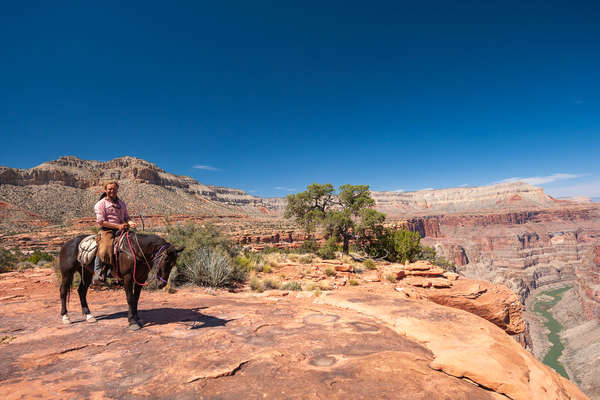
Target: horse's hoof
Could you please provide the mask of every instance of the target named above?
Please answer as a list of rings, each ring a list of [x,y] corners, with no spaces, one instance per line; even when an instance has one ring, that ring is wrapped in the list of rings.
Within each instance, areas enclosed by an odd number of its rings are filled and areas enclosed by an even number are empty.
[[[68,316],[69,315],[63,315],[62,318],[62,323],[66,325],[72,324],[71,323],[71,322]]]
[[[129,330],[134,331],[136,331],[142,328],[136,323],[133,323],[129,325]]]
[[[86,321],[90,323],[94,323],[97,322],[96,318],[91,314],[87,314],[86,316],[85,314]]]

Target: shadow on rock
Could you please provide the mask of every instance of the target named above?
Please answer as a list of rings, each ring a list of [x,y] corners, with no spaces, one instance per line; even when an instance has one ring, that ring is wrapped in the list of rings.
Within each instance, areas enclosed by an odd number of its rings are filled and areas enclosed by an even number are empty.
[[[192,323],[190,329],[198,329],[203,328],[224,326],[233,319],[228,320],[204,314],[198,311],[207,307],[186,309],[182,308],[158,308],[149,310],[139,311],[139,315],[145,322],[145,326],[159,325],[163,325],[171,323],[186,322]],[[97,317],[97,321],[106,320],[110,320],[122,318],[127,318],[127,312],[124,311]]]

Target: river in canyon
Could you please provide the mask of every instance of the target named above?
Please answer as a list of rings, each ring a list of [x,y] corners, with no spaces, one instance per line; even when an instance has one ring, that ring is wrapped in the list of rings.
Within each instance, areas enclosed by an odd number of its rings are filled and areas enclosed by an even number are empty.
[[[569,377],[564,367],[559,360],[563,352],[564,347],[560,339],[560,334],[563,328],[562,324],[552,316],[551,309],[562,299],[563,293],[572,288],[572,285],[560,288],[546,291],[536,296],[533,307],[534,311],[542,316],[545,321],[544,325],[548,330],[548,339],[551,344],[550,348],[544,357],[543,362],[555,370],[563,376],[568,379]]]

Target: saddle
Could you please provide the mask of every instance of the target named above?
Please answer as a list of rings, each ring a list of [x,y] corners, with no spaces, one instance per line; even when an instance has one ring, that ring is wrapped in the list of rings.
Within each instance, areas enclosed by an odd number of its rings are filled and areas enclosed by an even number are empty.
[[[79,244],[78,248],[77,261],[82,265],[88,265],[93,262],[95,256],[97,251],[98,245],[96,239],[96,235],[89,235],[82,240]]]

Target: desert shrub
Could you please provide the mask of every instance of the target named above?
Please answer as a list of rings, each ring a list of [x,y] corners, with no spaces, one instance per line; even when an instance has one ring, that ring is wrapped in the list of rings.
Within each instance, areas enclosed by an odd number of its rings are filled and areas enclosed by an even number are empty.
[[[366,269],[373,270],[377,269],[377,267],[374,261],[370,259],[366,259],[363,263]]]
[[[397,280],[397,275],[392,273],[389,273],[385,275],[385,279],[392,283],[395,283]]]
[[[261,293],[263,292],[265,288],[263,282],[256,277],[257,276],[252,276],[249,283],[250,287],[253,291],[256,291]]]
[[[234,258],[234,262],[240,267],[246,270],[246,271],[250,271],[252,270],[251,263],[252,265],[252,260],[244,255],[239,255]]]
[[[312,282],[308,282],[304,287],[303,290],[307,291],[311,291],[317,289],[318,287],[317,285]]]
[[[289,256],[289,260],[292,262],[297,262],[298,260],[298,256],[294,254],[290,254]]]
[[[287,282],[282,285],[281,288],[282,290],[301,291],[302,289],[302,287],[299,282],[293,281],[289,282]]]
[[[337,252],[339,248],[334,237],[330,237],[318,251],[318,255],[323,259],[335,259],[336,255],[336,250]]]
[[[166,240],[177,247],[185,246],[185,250],[179,256],[177,262],[177,266],[189,265],[196,257],[197,251],[202,248],[219,249],[231,259],[241,253],[241,248],[228,237],[213,225],[209,224],[204,226],[188,223],[184,225],[170,226],[167,229],[167,235]]]
[[[37,249],[28,257],[24,260],[33,264],[37,264],[41,261],[45,261],[48,262],[53,261],[54,257],[50,254]]]
[[[309,254],[308,255],[304,255],[299,258],[299,262],[302,264],[308,264],[312,262],[313,260],[313,256]]]
[[[219,248],[209,247],[202,247],[195,252],[190,263],[182,265],[180,269],[183,276],[188,280],[200,286],[219,287],[231,286],[237,283],[243,282],[246,278],[246,271],[239,267],[231,261],[229,255]]]
[[[270,264],[265,264],[262,268],[262,272],[266,273],[270,273],[272,272],[272,268]]]
[[[358,286],[359,284],[359,282],[355,279],[349,279],[348,283],[352,286]]]
[[[427,260],[432,264],[438,266],[447,271],[453,272],[457,272],[456,265],[447,259],[443,257],[437,255],[435,250],[431,247],[425,246],[421,246],[420,253],[418,257],[419,260]]]
[[[264,280],[264,285],[265,289],[279,289],[281,285],[279,281],[269,278],[268,278]]]
[[[322,290],[327,291],[332,290],[332,288],[329,282],[327,281],[321,281],[319,284],[319,289]]]
[[[325,270],[325,274],[330,277],[334,276],[338,275],[337,274],[334,268],[333,268],[330,267]]]
[[[316,251],[317,253],[319,247],[317,242],[313,239],[306,239],[301,245],[301,246],[296,249],[296,252],[300,254],[305,254],[309,253],[316,254]]]
[[[457,273],[458,271],[455,264],[452,262],[443,257],[436,256],[432,262],[431,260],[431,263],[442,268],[443,269],[447,271]]]
[[[364,243],[363,250],[372,257],[377,258],[384,258],[389,261],[396,262],[415,261],[421,253],[420,236],[418,232],[413,232],[403,229],[394,229],[386,228],[377,233],[375,238]]]
[[[275,253],[279,253],[280,251],[280,249],[274,246],[265,246],[261,252],[266,255],[269,254]]]
[[[19,261],[19,255],[6,249],[0,248],[0,273],[11,271],[16,265]]]

